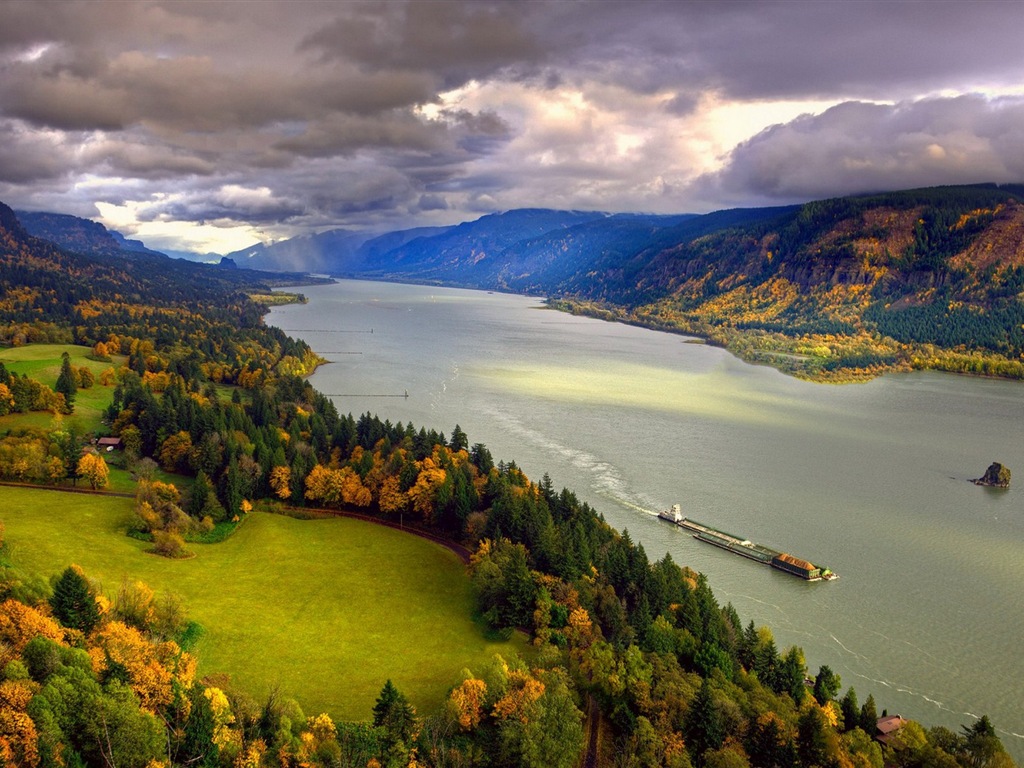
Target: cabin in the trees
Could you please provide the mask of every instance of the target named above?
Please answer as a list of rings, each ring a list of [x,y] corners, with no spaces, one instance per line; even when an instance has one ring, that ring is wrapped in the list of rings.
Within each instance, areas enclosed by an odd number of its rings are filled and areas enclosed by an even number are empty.
[[[883,744],[888,744],[890,741],[908,721],[898,714],[896,715],[887,715],[879,718],[876,722],[876,739]]]
[[[97,448],[101,451],[109,451],[122,448],[122,441],[120,437],[102,437],[97,440]]]

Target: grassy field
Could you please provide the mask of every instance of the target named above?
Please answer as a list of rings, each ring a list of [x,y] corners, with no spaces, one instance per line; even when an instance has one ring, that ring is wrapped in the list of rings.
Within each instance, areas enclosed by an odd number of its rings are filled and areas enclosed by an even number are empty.
[[[367,720],[384,681],[390,677],[422,713],[436,710],[464,667],[479,671],[495,655],[527,650],[524,639],[491,643],[471,617],[474,599],[461,562],[449,550],[399,531],[350,519],[304,520],[254,512],[229,541],[213,545],[190,545],[197,557],[177,562],[144,553],[147,544],[124,536],[132,501],[31,489],[0,488],[0,513],[15,564],[28,571],[49,576],[76,562],[111,595],[125,577],[144,581],[159,592],[170,591],[182,596],[190,616],[207,630],[196,649],[202,673],[227,672],[237,686],[259,698],[277,685],[281,695],[296,698],[308,715],[324,711],[341,720]]]
[[[76,394],[74,414],[64,417],[65,423],[74,423],[81,432],[94,432],[100,429],[103,411],[110,405],[113,389],[98,384],[99,375],[104,369],[120,365],[125,358],[118,356],[113,358],[113,362],[104,362],[87,359],[92,349],[83,346],[51,344],[33,344],[20,347],[5,348],[0,351],[0,361],[10,371],[33,378],[52,388],[55,384],[60,371],[62,353],[67,351],[72,365],[76,368],[87,367],[94,375],[98,382],[90,389],[79,389]],[[0,418],[0,431],[23,426],[49,428],[53,426],[53,415],[48,412],[33,412],[25,414],[11,414]]]

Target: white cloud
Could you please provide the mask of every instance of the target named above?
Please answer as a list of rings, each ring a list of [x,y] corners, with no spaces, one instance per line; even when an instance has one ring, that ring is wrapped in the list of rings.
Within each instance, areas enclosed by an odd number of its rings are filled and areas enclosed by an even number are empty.
[[[701,178],[698,188],[703,194],[723,200],[796,201],[845,194],[947,184],[986,182],[1020,182],[1024,175],[1024,97],[989,99],[976,94],[946,98],[932,98],[886,105],[851,101],[833,107],[818,115],[807,115],[768,128],[733,149],[722,169]]]

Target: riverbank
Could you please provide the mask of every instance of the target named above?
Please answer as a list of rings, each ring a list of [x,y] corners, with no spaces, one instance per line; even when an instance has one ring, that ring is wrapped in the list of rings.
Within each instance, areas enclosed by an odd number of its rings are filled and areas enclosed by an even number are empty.
[[[697,337],[709,344],[726,350],[747,363],[767,366],[800,379],[818,383],[843,384],[868,382],[884,374],[926,370],[965,374],[976,377],[1024,380],[1024,364],[1001,356],[937,348],[932,345],[911,345],[863,331],[853,336],[825,334],[790,335],[782,331],[759,328],[741,328],[724,323],[717,324],[690,319],[682,315],[666,316],[659,304],[630,310],[621,306],[564,298],[548,299],[550,308],[571,314],[633,325],[652,330]]]

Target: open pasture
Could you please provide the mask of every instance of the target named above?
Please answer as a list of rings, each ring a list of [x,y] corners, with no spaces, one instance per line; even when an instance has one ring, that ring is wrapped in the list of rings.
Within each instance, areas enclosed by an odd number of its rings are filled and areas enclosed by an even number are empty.
[[[62,353],[68,352],[71,365],[75,368],[88,368],[93,374],[97,382],[88,389],[78,389],[75,396],[74,413],[61,418],[67,423],[74,423],[81,432],[95,432],[101,428],[103,412],[111,402],[113,388],[99,385],[99,375],[104,370],[121,364],[125,358],[121,356],[112,357],[112,362],[92,360],[86,356],[92,352],[90,348],[76,345],[50,344],[32,344],[24,346],[0,349],[0,360],[9,371],[28,376],[53,389],[60,372]],[[18,427],[52,428],[54,421],[53,413],[45,412],[31,412],[23,414],[10,414],[0,418],[0,431]]]
[[[474,598],[461,561],[447,549],[403,532],[351,519],[302,520],[254,512],[228,541],[212,545],[190,544],[196,557],[175,562],[146,553],[147,544],[125,536],[132,500],[30,489],[0,488],[0,514],[15,563],[25,570],[49,576],[75,562],[111,596],[124,578],[143,581],[158,592],[170,591],[182,597],[189,615],[206,630],[196,649],[201,673],[227,672],[236,686],[260,699],[276,686],[280,695],[296,698],[308,716],[324,711],[342,720],[369,720],[374,701],[389,676],[421,713],[436,710],[464,667],[479,671],[497,652],[507,655],[526,646],[519,637],[507,643],[489,641],[472,617]]]

